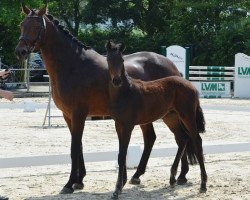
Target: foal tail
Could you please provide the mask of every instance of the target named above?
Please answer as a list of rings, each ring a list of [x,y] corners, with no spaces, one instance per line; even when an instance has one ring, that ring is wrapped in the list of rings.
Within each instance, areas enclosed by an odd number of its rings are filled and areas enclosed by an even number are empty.
[[[197,143],[202,144],[202,139],[199,133],[204,133],[205,131],[205,121],[203,111],[199,104],[196,111],[196,118],[197,134],[195,138]],[[190,138],[188,141],[186,148],[186,151],[189,163],[192,165],[198,164],[197,163],[197,158],[195,152],[195,145],[194,141]]]

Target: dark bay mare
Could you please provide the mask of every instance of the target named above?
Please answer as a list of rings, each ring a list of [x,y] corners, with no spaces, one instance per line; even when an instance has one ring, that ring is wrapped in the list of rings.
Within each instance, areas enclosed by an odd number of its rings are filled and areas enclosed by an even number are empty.
[[[201,174],[201,181],[200,192],[206,192],[207,173],[206,175],[203,155],[202,140],[199,134],[205,131],[205,122],[202,110],[200,106],[198,90],[188,81],[179,76],[173,76],[147,82],[131,78],[127,73],[124,64],[122,53],[125,47],[123,44],[115,44],[109,41],[106,45],[107,51],[107,59],[110,77],[109,91],[110,95],[110,115],[115,121],[115,125],[119,141],[119,152],[118,159],[119,169],[115,192],[113,194],[113,198],[117,199],[127,180],[126,161],[127,150],[129,143],[132,131],[135,125],[141,125],[151,123],[156,120],[162,118],[171,111],[175,110],[189,137],[182,137],[183,145],[179,145],[179,156],[178,153],[175,159],[181,160],[180,159],[186,147],[187,141],[190,139],[194,145],[194,150],[200,166]]]
[[[86,173],[82,149],[82,138],[85,121],[87,116],[109,116],[109,91],[108,93],[109,77],[108,68],[106,58],[78,41],[51,16],[46,14],[47,6],[39,10],[31,10],[22,3],[22,9],[26,16],[21,25],[21,35],[17,46],[15,52],[18,58],[22,60],[26,58],[28,54],[35,49],[40,50],[48,73],[50,77],[52,89],[52,96],[56,105],[62,112],[71,134],[71,156],[72,162],[69,180],[60,193],[71,193],[76,189],[83,189],[83,179]],[[147,81],[174,75],[180,75],[175,65],[169,60],[163,56],[150,52],[140,52],[133,54],[124,56],[126,72],[132,77]],[[140,183],[139,177],[144,173],[152,147],[156,138],[155,132],[152,123],[148,123],[140,125],[143,133],[144,143],[144,149],[141,160],[137,169],[131,180],[131,183]],[[163,117],[164,121],[175,135],[175,138],[179,146],[184,142],[181,139],[183,134],[186,135],[185,130],[179,120],[179,116],[173,111]],[[189,169],[187,160],[187,156],[192,164],[195,160],[195,156],[191,148],[192,144],[188,143],[186,150],[181,158],[182,164],[180,175],[177,180],[177,183],[182,184],[186,183],[186,175]],[[177,172],[178,162],[175,162],[171,170],[172,178],[172,185],[176,183],[175,176]]]

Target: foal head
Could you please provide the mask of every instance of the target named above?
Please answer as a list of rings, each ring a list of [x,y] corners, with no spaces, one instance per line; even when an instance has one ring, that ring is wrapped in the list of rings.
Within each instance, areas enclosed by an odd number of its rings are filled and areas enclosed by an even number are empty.
[[[107,53],[107,58],[109,73],[112,83],[115,87],[119,87],[122,85],[122,81],[121,76],[124,71],[124,62],[122,54],[125,49],[125,45],[123,43],[117,44],[114,43],[110,41],[108,41],[106,45]]]
[[[20,36],[18,45],[16,46],[15,53],[17,57],[21,60],[25,59],[28,55],[30,53],[36,48],[40,48],[39,47],[45,36],[45,32],[46,26],[44,16],[46,14],[47,10],[47,4],[40,10],[32,10],[30,9],[22,3],[22,10],[23,12],[26,16],[22,23],[20,24],[21,30],[21,36]]]

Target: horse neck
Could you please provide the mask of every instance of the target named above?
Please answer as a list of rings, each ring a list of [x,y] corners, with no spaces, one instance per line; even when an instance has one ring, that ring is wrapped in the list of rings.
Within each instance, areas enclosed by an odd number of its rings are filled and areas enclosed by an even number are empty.
[[[123,86],[126,87],[130,87],[133,82],[131,79],[131,77],[130,77],[125,69],[125,67],[123,64],[122,69],[121,77],[123,84]]]
[[[41,46],[41,51],[42,57],[45,63],[47,71],[50,76],[51,80],[53,81],[57,76],[63,79],[64,77],[61,76],[66,76],[68,75],[70,71],[74,70],[74,68],[78,66],[80,61],[80,56],[84,57],[85,52],[86,53],[84,49],[83,49],[69,38],[50,21],[46,18],[46,27],[45,38],[42,45]],[[76,61],[79,59],[79,62]],[[84,66],[82,66],[83,70]]]

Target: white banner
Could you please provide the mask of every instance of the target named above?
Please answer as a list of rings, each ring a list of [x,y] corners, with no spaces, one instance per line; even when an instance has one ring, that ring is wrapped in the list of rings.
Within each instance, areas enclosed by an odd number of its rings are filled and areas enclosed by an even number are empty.
[[[182,47],[177,45],[172,45],[174,46],[168,46],[170,47],[166,48],[166,57],[170,59],[177,67],[180,72],[182,73],[184,78],[186,78],[186,49]]]
[[[196,88],[199,91],[200,97],[209,98],[216,98],[231,97],[230,87],[230,83],[229,81],[225,82],[214,82],[209,81],[205,82],[192,82],[192,83]]]
[[[235,73],[234,92],[234,97],[245,98],[250,98],[250,56],[248,56],[242,53],[239,53],[235,55]]]

